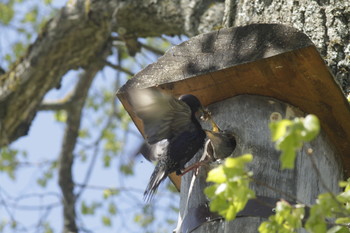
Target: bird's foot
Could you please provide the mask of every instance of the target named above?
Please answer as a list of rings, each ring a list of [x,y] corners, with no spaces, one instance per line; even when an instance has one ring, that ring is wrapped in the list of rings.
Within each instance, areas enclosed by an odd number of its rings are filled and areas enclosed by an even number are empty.
[[[191,165],[187,167],[180,172],[182,173],[178,175],[182,176],[189,172],[193,170],[195,170],[195,175],[198,175],[199,169],[201,166],[205,166],[209,167],[209,163],[212,161],[210,159],[207,159],[200,161]]]

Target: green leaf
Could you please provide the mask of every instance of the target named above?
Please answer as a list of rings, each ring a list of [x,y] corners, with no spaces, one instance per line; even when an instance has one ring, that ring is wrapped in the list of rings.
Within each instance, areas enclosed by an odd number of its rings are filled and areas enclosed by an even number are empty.
[[[303,122],[303,127],[304,125],[305,130],[303,130],[302,134],[304,141],[310,141],[314,139],[319,133],[320,129],[320,123],[318,118],[314,115],[311,114],[306,116]]]
[[[154,218],[152,215],[139,214],[135,214],[134,218],[134,222],[143,227],[145,227],[149,225],[153,222]]]
[[[304,118],[296,118],[293,120],[289,120],[285,119],[280,121],[275,122],[271,122],[269,125],[271,131],[272,137],[272,141],[276,141],[275,145],[277,149],[282,151],[280,159],[282,169],[293,169],[297,151],[301,148],[304,142],[307,142],[313,139],[319,134],[320,128],[320,124],[318,118],[314,115],[309,115]]]
[[[120,165],[120,171],[125,175],[133,175],[134,173],[133,168],[132,170],[132,166],[131,164],[128,164],[124,165]]]
[[[208,172],[207,181],[208,182],[222,183],[226,181],[227,181],[227,179],[224,172],[223,166],[220,166],[213,169]]]
[[[310,216],[307,221],[304,228],[310,232],[325,233],[327,230],[327,226],[325,222],[325,215],[322,210],[321,206],[317,205],[313,205],[315,206],[312,206],[310,212]]]
[[[0,3],[0,22],[6,25],[8,25],[10,23],[14,16],[14,13],[13,4],[8,4]]]
[[[48,5],[52,4],[52,0],[43,0],[44,4]]]
[[[302,220],[304,217],[304,205],[299,205],[291,206],[288,202],[284,201],[279,201],[281,202],[277,202],[275,210],[276,210],[276,214],[269,217],[268,221],[263,222],[258,229],[260,233],[275,233],[279,232],[288,233],[294,233],[298,229],[302,227]]]
[[[118,195],[120,192],[120,190],[114,189],[105,189],[103,192],[103,198],[106,199],[107,199],[112,196]]]
[[[26,13],[22,21],[24,23],[31,23],[35,22],[38,16],[38,8],[36,7],[35,6],[32,10]]]
[[[53,233],[54,232],[52,228],[48,222],[44,222],[46,223],[43,223],[44,231],[44,233]]]
[[[93,202],[89,205],[83,200],[81,204],[81,213],[84,215],[94,215],[96,210],[96,209],[101,207],[101,203]]]
[[[287,130],[287,127],[291,125],[293,123],[289,120],[283,119],[285,120],[283,120],[276,122],[271,122],[269,125],[270,130],[272,134],[272,141],[276,141],[285,135]]]
[[[26,154],[24,153],[19,153],[19,151],[15,149],[13,149],[9,147],[5,147],[1,149],[0,150],[0,171],[5,172],[13,181],[15,178],[15,171],[17,170],[19,162],[18,157],[20,155],[24,156]]]
[[[296,157],[296,153],[294,144],[293,140],[295,139],[292,137],[288,137],[288,138],[279,144],[279,149],[282,150],[281,156],[280,158],[281,164],[281,168],[284,169],[293,169],[294,167],[294,162]]]
[[[111,156],[106,154],[103,156],[103,163],[104,167],[110,167],[111,160]]]
[[[251,174],[245,171],[246,164],[252,161],[252,155],[246,154],[239,157],[233,158],[227,158],[223,164],[213,169],[208,173],[207,182],[213,182],[213,184],[204,189],[204,193],[211,199],[210,206],[210,210],[218,213],[222,216],[228,221],[235,219],[237,213],[242,210],[245,206],[248,200],[255,197],[254,191],[249,188],[249,181]]]
[[[344,226],[335,226],[331,228],[326,232],[329,233],[350,233],[350,229]]]
[[[116,206],[114,202],[111,202],[110,204],[109,202],[108,211],[111,215],[115,215],[117,212],[117,210]]]
[[[37,178],[37,184],[42,187],[46,187],[47,183],[47,180],[43,178],[39,178],[38,180]]]
[[[349,224],[350,222],[350,216],[348,217],[341,217],[336,219],[335,222],[335,223],[340,224]]]
[[[56,111],[54,116],[56,121],[64,123],[67,121],[67,115],[66,111],[62,110],[58,111]]]
[[[82,201],[81,206],[81,212],[83,215],[87,215],[89,213],[89,209],[85,202],[86,201]]]
[[[13,46],[13,51],[15,55],[17,58],[21,56],[22,56],[22,55],[24,52],[26,47],[23,43],[19,42],[16,42]]]
[[[350,191],[350,178],[348,178],[347,181],[343,181],[339,182],[339,185],[342,189],[343,187],[345,192]]]
[[[108,216],[102,216],[102,221],[103,225],[107,226],[111,226],[112,225],[111,220]]]

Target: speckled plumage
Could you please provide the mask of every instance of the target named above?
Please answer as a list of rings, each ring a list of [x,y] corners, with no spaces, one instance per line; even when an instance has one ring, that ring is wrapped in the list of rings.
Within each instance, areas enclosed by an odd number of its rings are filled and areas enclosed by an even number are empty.
[[[164,94],[154,89],[139,89],[130,93],[130,101],[134,108],[136,114],[143,122],[146,139],[151,145],[151,157],[157,160],[157,164],[152,174],[149,182],[144,194],[144,196],[147,201],[151,200],[159,185],[170,173],[175,172],[180,175],[185,165],[197,152],[204,144],[206,135],[198,121],[195,115],[202,107],[198,99],[192,95],[184,95],[176,99],[170,95]]]

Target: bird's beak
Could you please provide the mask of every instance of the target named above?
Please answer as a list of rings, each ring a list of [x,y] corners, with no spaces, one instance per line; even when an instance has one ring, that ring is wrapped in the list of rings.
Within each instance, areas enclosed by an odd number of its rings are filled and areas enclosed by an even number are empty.
[[[201,107],[200,111],[202,111],[202,114],[201,119],[205,121],[209,120],[212,126],[212,131],[216,132],[220,132],[221,131],[217,124],[214,121],[211,116],[211,114],[209,110],[202,107]]]

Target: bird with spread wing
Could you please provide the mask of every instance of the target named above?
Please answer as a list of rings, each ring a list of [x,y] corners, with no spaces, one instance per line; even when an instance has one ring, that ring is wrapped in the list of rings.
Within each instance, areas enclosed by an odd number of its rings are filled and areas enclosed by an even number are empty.
[[[145,89],[136,89],[131,91],[129,95],[130,102],[137,116],[142,120],[144,128],[144,134],[146,141],[152,146],[152,159],[158,162],[152,174],[148,185],[144,194],[144,198],[148,201],[151,200],[159,185],[170,173],[175,172],[179,175],[187,162],[191,159],[204,144],[206,136],[205,132],[197,119],[197,115],[204,111],[200,101],[194,96],[189,94],[181,96],[177,99],[170,95],[163,93],[156,89],[149,88]]]

